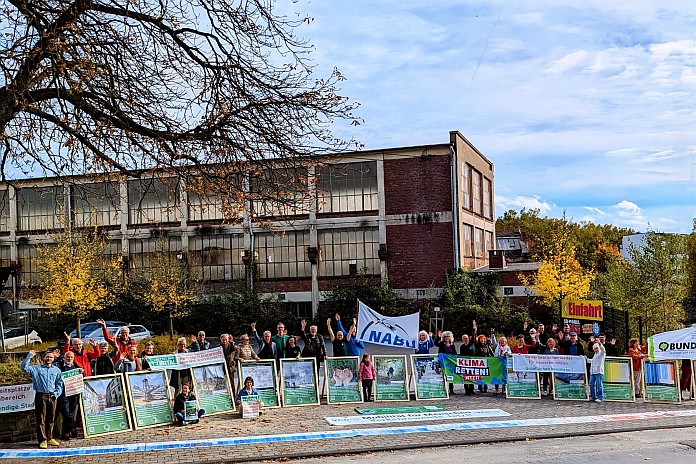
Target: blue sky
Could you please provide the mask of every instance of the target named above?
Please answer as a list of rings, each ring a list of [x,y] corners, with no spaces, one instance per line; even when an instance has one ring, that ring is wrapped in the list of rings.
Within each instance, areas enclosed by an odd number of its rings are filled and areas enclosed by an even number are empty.
[[[457,1],[330,0],[309,2],[302,0],[291,7],[315,19],[299,33],[313,42],[318,76],[326,76],[335,65],[346,77],[341,93],[362,104],[356,113],[365,120],[362,126],[336,125],[337,136],[357,139],[370,149],[448,142],[449,130],[459,130],[495,164],[496,214],[508,209],[539,208],[544,215],[559,216],[565,211],[573,220],[615,224],[643,231],[690,232],[696,212],[696,3],[692,0],[575,1],[509,0]]]

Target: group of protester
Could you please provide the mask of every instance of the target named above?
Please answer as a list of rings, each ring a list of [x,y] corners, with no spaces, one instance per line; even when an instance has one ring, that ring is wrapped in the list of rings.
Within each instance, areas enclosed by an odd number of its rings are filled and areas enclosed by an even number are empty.
[[[604,398],[603,386],[604,364],[606,356],[619,356],[615,338],[608,341],[604,333],[589,337],[587,353],[576,332],[570,330],[570,325],[565,325],[560,329],[554,324],[550,333],[546,333],[544,324],[532,328],[525,322],[512,347],[508,345],[507,338],[502,336],[497,339],[493,328],[488,335],[478,334],[477,321],[472,321],[472,334],[461,335],[461,343],[458,354],[454,344],[454,334],[450,331],[438,332],[438,336],[433,340],[433,334],[425,331],[420,331],[416,354],[430,354],[432,348],[438,348],[438,353],[474,357],[499,357],[507,364],[506,360],[514,354],[529,354],[586,356],[589,366],[590,401],[602,402]],[[647,345],[641,346],[637,338],[632,338],[629,342],[628,356],[632,359],[634,378],[634,386],[636,397],[642,397],[642,385],[641,378],[642,360],[648,359]],[[551,372],[542,372],[541,377],[542,396],[552,394]],[[474,394],[474,384],[464,384],[465,393],[468,397]],[[478,385],[479,392],[484,393],[488,391],[488,385]],[[449,383],[449,393],[454,394],[454,383]],[[495,385],[495,394],[501,391],[500,386]],[[505,384],[501,392],[505,394]]]
[[[36,397],[35,409],[38,442],[41,448],[60,444],[53,438],[53,425],[57,412],[64,418],[60,436],[64,441],[76,437],[77,395],[65,397],[60,372],[78,368],[84,376],[142,371],[150,368],[147,357],[155,355],[153,342],[144,343],[144,349],[138,355],[138,342],[131,338],[127,327],[122,327],[115,335],[109,334],[105,321],[98,319],[105,340],[99,344],[89,339],[91,350],[85,348],[81,339],[71,338],[65,332],[66,342],[60,352],[49,352],[44,355],[42,364],[30,366],[30,361],[37,353],[30,352],[21,367],[31,375]],[[543,324],[531,328],[525,321],[512,347],[504,336],[497,338],[494,329],[490,330],[489,335],[479,334],[477,324],[472,321],[472,334],[462,334],[459,350],[455,349],[454,336],[451,331],[438,332],[437,338],[425,331],[420,331],[415,354],[430,354],[435,347],[438,353],[466,356],[510,358],[512,354],[585,355],[585,349],[575,333],[567,325],[559,330],[555,324],[548,334]],[[268,329],[260,335],[254,322],[249,327],[259,349],[254,349],[247,334],[242,334],[237,344],[231,334],[221,334],[220,340],[237,405],[241,406],[243,396],[258,395],[251,377],[246,378],[243,385],[237,385],[235,373],[239,362],[250,360],[274,360],[278,363],[281,358],[315,358],[319,367],[327,357],[326,342],[315,324],[307,327],[307,320],[301,320],[299,335],[305,347],[299,349],[297,336],[289,334],[283,322],[278,322],[275,335]],[[602,381],[605,356],[617,356],[616,339],[607,341],[603,333],[596,338],[590,336],[588,357],[590,380],[591,400],[603,400]],[[332,318],[327,319],[327,329],[334,357],[347,356],[361,356],[365,344],[356,338],[357,322],[355,318],[346,331],[339,314],[335,314],[336,332],[332,326]],[[191,386],[190,372],[186,370],[170,370],[170,385],[178,392],[174,404],[174,415],[178,424],[187,425],[184,408],[187,401],[196,401]],[[376,373],[369,354],[364,354],[361,360],[358,376],[366,400],[370,402]],[[630,339],[628,353],[633,361],[636,395],[641,396],[641,361],[647,358],[647,347],[640,346],[637,339]],[[203,351],[212,348],[204,331],[199,331],[189,344],[184,336],[177,340],[175,353]],[[549,373],[542,373],[542,395],[553,394]],[[466,396],[473,395],[476,387],[472,384],[464,384]],[[495,393],[505,393],[505,385],[495,385]],[[478,391],[485,394],[488,390],[488,385],[478,385]],[[449,382],[449,393],[454,394],[454,385]],[[197,411],[199,419],[205,412],[201,409]],[[113,354],[109,355],[109,346],[114,348]]]

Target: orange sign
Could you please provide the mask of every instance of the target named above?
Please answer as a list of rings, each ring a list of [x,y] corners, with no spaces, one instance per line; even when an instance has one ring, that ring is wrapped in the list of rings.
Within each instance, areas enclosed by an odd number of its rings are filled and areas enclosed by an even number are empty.
[[[562,318],[572,318],[586,320],[603,321],[603,302],[600,300],[564,300],[562,308]]]

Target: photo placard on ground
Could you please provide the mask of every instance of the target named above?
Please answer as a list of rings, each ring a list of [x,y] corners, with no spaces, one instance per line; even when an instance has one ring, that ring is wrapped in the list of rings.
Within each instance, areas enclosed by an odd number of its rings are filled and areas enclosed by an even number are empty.
[[[445,379],[443,369],[437,354],[416,355],[412,354],[410,356],[413,375],[416,400],[434,400],[438,399],[449,398],[448,390]]]
[[[677,360],[671,361],[659,361],[653,362],[647,361],[643,361],[644,399],[645,402],[659,403],[681,403],[680,387],[677,377]]]
[[[122,374],[112,374],[100,376],[84,378],[84,390],[81,399],[81,407],[83,430],[86,437],[116,433],[132,430],[127,397],[125,393],[125,381]]]
[[[244,379],[251,376],[254,380],[254,386],[258,391],[264,408],[276,408],[280,407],[279,392],[279,384],[277,374],[275,360],[263,360],[261,361],[245,361],[240,363],[237,370],[239,374],[239,382],[240,388],[244,388]]]
[[[507,368],[507,375],[506,398],[528,399],[540,399],[541,397],[540,385],[538,372],[514,372],[512,368]]]
[[[330,357],[324,362],[325,376],[327,384],[327,404],[358,403],[363,401],[362,394],[362,390],[358,381],[358,371],[360,359],[356,356],[350,357]]]
[[[551,374],[554,394],[554,399],[561,400],[588,400],[587,387],[587,377],[586,373],[559,373],[555,372]]]
[[[192,368],[194,391],[199,404],[199,408],[205,409],[206,415],[217,414],[229,411],[234,411],[236,407],[231,397],[231,388],[229,380],[227,376],[227,369],[225,364],[211,364],[213,365],[200,366]]]
[[[373,360],[377,376],[375,384],[375,401],[406,401],[410,400],[408,389],[406,355],[374,355]]]
[[[316,362],[316,358],[306,358],[304,359],[280,359],[281,371],[281,384],[282,402],[283,406],[296,406],[319,405],[318,376]]]
[[[608,357],[605,360],[603,382],[604,400],[609,401],[616,401],[631,402],[635,401],[635,394],[633,382],[632,360],[630,358]]]
[[[134,425],[136,429],[168,424],[173,421],[172,399],[170,393],[166,371],[139,371],[126,373],[126,381],[129,400],[133,410],[134,420]]]

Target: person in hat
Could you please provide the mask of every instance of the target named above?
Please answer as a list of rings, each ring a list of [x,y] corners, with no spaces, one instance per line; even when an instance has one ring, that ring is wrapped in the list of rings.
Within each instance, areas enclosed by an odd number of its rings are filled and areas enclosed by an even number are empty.
[[[113,362],[109,354],[109,345],[107,341],[102,341],[99,345],[101,351],[101,355],[96,359],[95,363],[95,367],[94,371],[95,375],[102,375],[113,374],[115,371]]]
[[[564,343],[564,354],[567,355],[580,356],[584,356],[585,352],[582,344],[579,342],[577,332],[570,332],[570,339]]]

